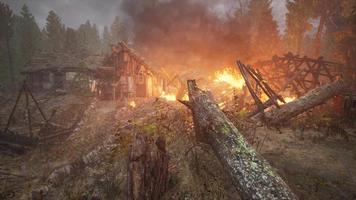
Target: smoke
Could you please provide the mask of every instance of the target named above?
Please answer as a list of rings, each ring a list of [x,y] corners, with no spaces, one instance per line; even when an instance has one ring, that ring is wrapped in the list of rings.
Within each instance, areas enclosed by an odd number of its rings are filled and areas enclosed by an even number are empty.
[[[215,69],[228,66],[233,66],[236,58],[248,58],[248,34],[244,28],[245,24],[244,20],[240,20],[235,14],[238,8],[235,1],[229,0],[220,1],[208,0],[123,0],[121,7],[128,17],[128,21],[126,23],[131,25],[133,37],[132,40],[135,49],[148,60],[153,62],[158,65],[173,70],[180,71],[190,69],[198,70],[201,69]]]

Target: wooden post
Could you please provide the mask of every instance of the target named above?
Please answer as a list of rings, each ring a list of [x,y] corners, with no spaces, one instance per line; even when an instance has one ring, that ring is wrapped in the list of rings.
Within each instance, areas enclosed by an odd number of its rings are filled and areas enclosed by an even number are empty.
[[[29,96],[27,91],[25,91],[26,105],[27,114],[28,124],[30,138],[33,138],[32,128],[31,115],[30,109]]]
[[[14,107],[13,107],[8,119],[6,126],[3,132],[5,133],[7,132],[12,120],[13,116],[18,104],[23,92],[24,88],[22,86],[19,92],[15,102]]]

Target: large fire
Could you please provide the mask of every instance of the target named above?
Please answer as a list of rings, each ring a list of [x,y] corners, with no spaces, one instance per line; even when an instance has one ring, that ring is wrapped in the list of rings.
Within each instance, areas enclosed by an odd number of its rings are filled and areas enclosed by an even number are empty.
[[[242,89],[245,84],[245,80],[232,69],[230,68],[225,68],[225,69],[221,71],[217,71],[215,74],[215,78],[214,82],[219,83],[227,83],[231,87],[237,89]]]

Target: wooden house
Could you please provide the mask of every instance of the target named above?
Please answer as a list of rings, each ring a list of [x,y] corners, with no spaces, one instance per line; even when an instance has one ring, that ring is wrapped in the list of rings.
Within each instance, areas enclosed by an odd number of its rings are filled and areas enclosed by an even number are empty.
[[[97,84],[98,93],[104,98],[117,99],[124,98],[147,97],[159,97],[164,90],[165,92],[166,80],[162,75],[151,67],[131,49],[124,43],[120,41],[117,45],[113,45],[111,54],[106,57],[104,62],[104,66],[100,67],[96,70],[95,77]]]
[[[92,78],[96,68],[101,65],[104,57],[99,55],[84,56],[67,54],[65,53],[49,53],[43,52],[34,56],[34,58],[27,64],[22,72],[26,77],[26,83],[32,90],[36,91],[58,89],[62,89],[66,90],[74,80],[81,76],[81,77],[85,76],[88,81],[87,87],[90,87],[90,82],[94,80]]]

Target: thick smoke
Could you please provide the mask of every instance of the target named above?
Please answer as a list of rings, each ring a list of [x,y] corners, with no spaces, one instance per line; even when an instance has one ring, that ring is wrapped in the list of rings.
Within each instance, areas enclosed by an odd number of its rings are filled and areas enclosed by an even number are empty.
[[[226,2],[218,4],[217,1],[189,0],[124,0],[122,6],[123,9],[130,18],[129,22],[132,26],[134,48],[147,58],[146,59],[155,63],[160,66],[164,66],[173,70],[181,71],[187,69],[215,69],[228,66],[233,66],[236,58],[245,59],[249,58],[248,51],[248,43],[246,30],[244,30],[244,20],[239,20],[235,15],[235,9],[234,4]]]

